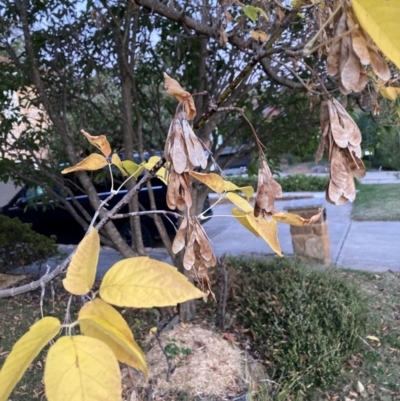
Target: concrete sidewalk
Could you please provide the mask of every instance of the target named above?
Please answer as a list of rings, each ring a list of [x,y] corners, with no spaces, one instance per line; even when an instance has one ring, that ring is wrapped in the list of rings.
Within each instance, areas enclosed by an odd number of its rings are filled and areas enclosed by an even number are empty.
[[[400,172],[396,171],[368,171],[363,179],[358,180],[362,183],[367,184],[385,184],[387,183],[400,184]],[[330,175],[327,173],[311,173],[306,175],[308,175],[324,177],[328,177]],[[287,173],[280,173],[280,177],[284,177],[290,174]]]

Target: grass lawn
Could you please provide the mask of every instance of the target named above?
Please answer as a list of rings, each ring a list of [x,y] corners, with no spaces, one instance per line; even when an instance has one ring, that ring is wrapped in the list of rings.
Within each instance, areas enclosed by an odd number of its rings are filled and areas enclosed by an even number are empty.
[[[360,184],[352,212],[352,219],[358,221],[400,221],[400,184]]]

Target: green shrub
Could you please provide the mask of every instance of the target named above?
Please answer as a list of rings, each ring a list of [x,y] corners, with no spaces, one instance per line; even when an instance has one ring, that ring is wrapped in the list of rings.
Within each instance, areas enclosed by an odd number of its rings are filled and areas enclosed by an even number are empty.
[[[321,192],[325,190],[329,182],[328,176],[312,176],[301,174],[296,174],[292,175],[288,175],[284,177],[279,177],[275,180],[281,185],[284,192],[311,191],[319,191]],[[238,177],[232,177],[228,179],[239,186],[252,186],[256,191],[257,183],[257,177]]]
[[[281,185],[284,192],[309,191],[325,191],[327,186],[329,182],[329,178],[326,176],[313,176],[301,174],[297,174],[293,175],[288,175],[284,177],[280,177],[275,180]]]
[[[31,229],[30,224],[23,223],[17,218],[10,218],[0,214],[0,273],[4,273],[18,267],[24,267],[36,262],[43,263],[49,258],[60,254],[54,239],[48,238],[35,232]]]
[[[235,295],[228,299],[228,310],[233,310],[236,323],[248,330],[252,334],[254,348],[260,353],[261,359],[268,362],[267,366],[272,379],[279,382],[280,400],[283,395],[305,393],[313,388],[325,388],[331,384],[344,367],[344,363],[352,354],[357,352],[361,343],[358,336],[365,336],[371,320],[366,300],[359,290],[344,280],[338,278],[328,271],[317,271],[304,268],[296,262],[286,259],[274,259],[268,262],[258,259],[244,259],[228,258],[226,262],[232,280],[229,284]]]

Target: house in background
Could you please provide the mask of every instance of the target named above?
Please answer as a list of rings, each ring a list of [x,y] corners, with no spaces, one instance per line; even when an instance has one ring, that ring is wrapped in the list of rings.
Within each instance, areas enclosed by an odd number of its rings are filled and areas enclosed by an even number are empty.
[[[1,133],[1,153],[0,157],[18,161],[22,156],[31,155],[26,149],[15,149],[13,145],[22,135],[26,135],[31,131],[39,131],[46,130],[50,124],[50,120],[42,108],[33,104],[32,99],[35,99],[35,94],[32,88],[27,87],[17,92],[4,93],[9,96],[8,106],[4,109],[0,111],[0,118],[12,118],[17,120],[12,125],[12,129],[8,132]],[[0,181],[0,207],[8,203],[17,192],[19,191],[20,187],[16,186],[11,180],[6,183]],[[41,159],[47,158],[48,153],[47,148],[43,148],[35,152],[35,156]],[[6,57],[0,55],[0,69],[2,64],[10,64],[13,62]]]
[[[0,182],[0,207],[1,207],[7,204],[16,194],[21,188],[22,187],[15,186],[13,182],[9,180],[7,183]]]

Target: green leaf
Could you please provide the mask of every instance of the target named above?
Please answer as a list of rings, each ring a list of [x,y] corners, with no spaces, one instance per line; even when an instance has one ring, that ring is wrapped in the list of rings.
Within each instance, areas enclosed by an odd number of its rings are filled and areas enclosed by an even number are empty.
[[[130,160],[125,160],[121,162],[121,164],[122,166],[130,176],[134,176],[136,178],[144,171],[144,167],[137,164]]]
[[[248,18],[254,22],[257,20],[258,14],[256,8],[257,7],[247,5],[247,6],[242,7],[242,9],[244,13]]]
[[[60,338],[50,349],[47,356],[44,375],[45,393],[48,401],[86,401],[90,400],[101,401],[117,401],[121,400],[121,376],[118,362],[112,350],[103,342],[95,338],[84,336],[66,336]]]
[[[170,306],[193,299],[204,297],[207,295],[191,284],[185,276],[177,271],[177,269],[165,263],[146,257],[136,257],[123,260],[111,267],[104,277],[100,287],[100,295],[103,300],[111,304],[128,307],[145,308]]]
[[[248,18],[254,22],[256,22],[257,19],[259,14],[263,16],[268,22],[269,18],[265,11],[259,7],[252,6],[248,5],[245,6],[243,6],[242,9],[245,14]]]
[[[29,331],[25,334],[16,342],[6,360],[0,372],[0,401],[7,401],[14,387],[20,380],[28,367],[43,348],[59,331],[61,326],[59,320],[53,317],[44,317],[30,327]]]

